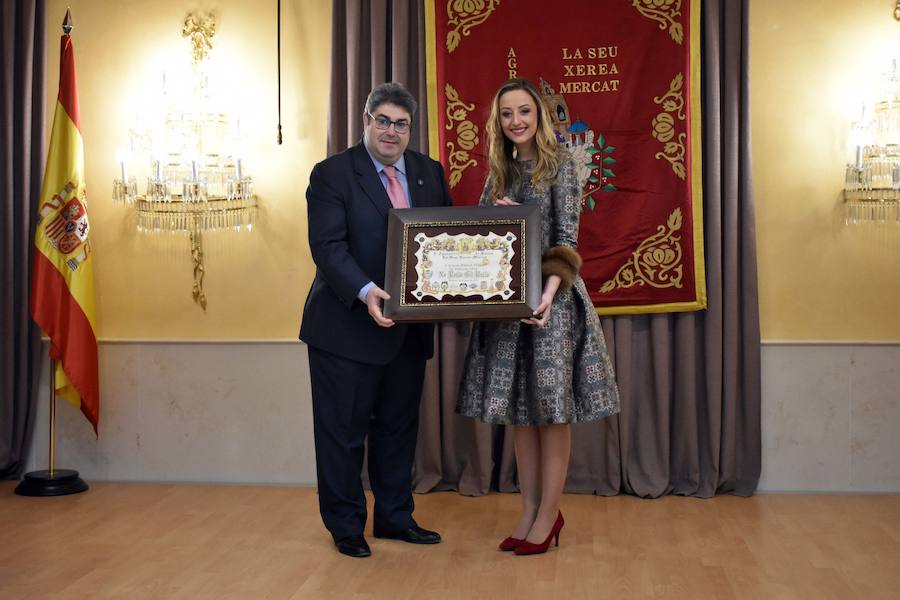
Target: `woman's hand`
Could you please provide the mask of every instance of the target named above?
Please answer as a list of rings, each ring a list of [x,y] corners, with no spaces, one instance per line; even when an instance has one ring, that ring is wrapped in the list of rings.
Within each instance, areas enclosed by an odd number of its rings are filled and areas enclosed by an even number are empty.
[[[561,282],[561,278],[556,275],[550,275],[546,280],[544,289],[542,295],[540,305],[535,309],[533,318],[521,319],[523,323],[540,327],[544,327],[549,320],[553,300]]]
[[[494,205],[503,206],[515,206],[520,205],[520,203],[506,196],[498,199],[494,199]]]

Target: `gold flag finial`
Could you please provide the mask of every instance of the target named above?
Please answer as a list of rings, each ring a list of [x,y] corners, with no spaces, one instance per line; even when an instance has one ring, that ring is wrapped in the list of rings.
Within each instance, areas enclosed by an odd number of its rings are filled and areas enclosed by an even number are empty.
[[[72,19],[70,9],[70,7],[67,7],[67,11],[64,20],[62,24],[62,28],[65,35],[69,35],[73,27],[72,23]]]

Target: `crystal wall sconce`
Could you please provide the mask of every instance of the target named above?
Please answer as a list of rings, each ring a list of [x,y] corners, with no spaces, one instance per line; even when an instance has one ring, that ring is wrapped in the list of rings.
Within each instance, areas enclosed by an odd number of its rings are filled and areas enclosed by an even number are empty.
[[[209,92],[206,66],[215,32],[215,16],[190,13],[184,21],[182,36],[190,41],[192,64],[192,79],[176,91],[186,93],[186,98],[170,93],[163,76],[161,107],[165,107],[161,121],[148,127],[135,126],[130,129],[130,152],[119,155],[120,173],[113,181],[112,196],[114,201],[133,207],[136,213],[138,231],[152,233],[171,232],[189,236],[194,270],[193,300],[205,310],[207,301],[202,284],[205,271],[202,238],[204,232],[229,229],[241,232],[251,232],[257,209],[257,199],[253,192],[253,180],[243,170],[239,120],[219,110]],[[150,169],[142,195],[136,179],[128,173],[129,160],[139,154],[149,161]]]

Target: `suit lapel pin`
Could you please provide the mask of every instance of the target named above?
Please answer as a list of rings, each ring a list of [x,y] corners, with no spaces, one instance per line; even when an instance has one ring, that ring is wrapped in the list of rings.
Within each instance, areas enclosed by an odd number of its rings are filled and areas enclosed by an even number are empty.
[[[418,185],[422,186],[423,184],[424,186],[424,181],[422,179],[418,179]]]

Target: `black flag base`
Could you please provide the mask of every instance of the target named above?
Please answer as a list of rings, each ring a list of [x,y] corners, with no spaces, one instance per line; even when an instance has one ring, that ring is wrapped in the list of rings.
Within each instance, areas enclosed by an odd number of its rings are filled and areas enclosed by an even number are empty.
[[[42,470],[26,473],[23,479],[15,489],[16,494],[24,496],[39,496],[44,497],[65,495],[79,493],[88,490],[88,486],[78,475],[78,471],[66,469],[59,469],[52,472],[46,470]]]

